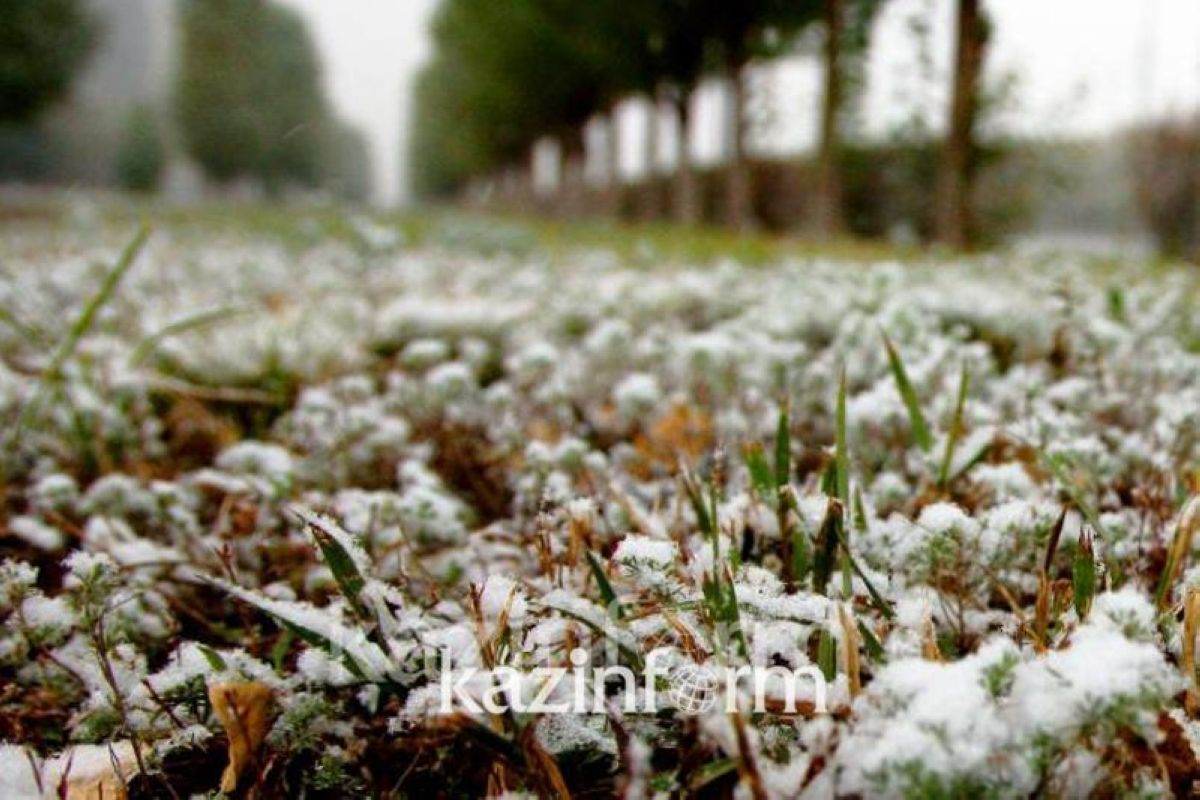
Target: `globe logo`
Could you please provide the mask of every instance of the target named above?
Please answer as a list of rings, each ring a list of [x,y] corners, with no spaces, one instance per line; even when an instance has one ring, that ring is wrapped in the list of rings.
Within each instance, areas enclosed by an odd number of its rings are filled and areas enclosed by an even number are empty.
[[[719,683],[716,675],[708,668],[692,664],[686,664],[672,670],[670,674],[670,687],[668,693],[669,698],[676,709],[688,715],[699,715],[711,710],[717,701]]]

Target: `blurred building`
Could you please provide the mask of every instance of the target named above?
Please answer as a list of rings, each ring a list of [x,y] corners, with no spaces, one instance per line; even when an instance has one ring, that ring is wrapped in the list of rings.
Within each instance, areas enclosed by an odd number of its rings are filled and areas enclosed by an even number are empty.
[[[55,152],[54,178],[61,182],[100,185],[112,184],[115,180],[116,153],[131,114],[142,106],[156,111],[165,123],[169,118],[170,91],[174,76],[177,47],[176,3],[172,0],[89,0],[99,30],[94,52],[66,102],[49,114],[44,128]]]

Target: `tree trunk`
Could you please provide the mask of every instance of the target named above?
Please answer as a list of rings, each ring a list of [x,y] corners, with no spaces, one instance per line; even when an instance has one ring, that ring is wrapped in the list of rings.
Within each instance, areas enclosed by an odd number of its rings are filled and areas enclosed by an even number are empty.
[[[660,114],[660,94],[652,93],[646,98],[647,106],[647,119],[643,142],[644,178],[649,181],[653,180],[657,173],[658,165]]]
[[[950,247],[963,248],[969,245],[972,229],[971,208],[974,138],[982,70],[988,40],[988,23],[980,0],[958,0],[954,81],[946,139],[943,150],[936,208],[936,229],[938,241]]]
[[[620,173],[620,153],[619,116],[615,106],[609,111],[606,135],[606,173],[604,206],[608,215],[618,219],[621,215],[622,185]]]
[[[821,238],[833,238],[843,231],[842,188],[839,167],[841,142],[840,133],[840,120],[844,96],[841,52],[845,21],[844,0],[824,0],[825,40],[824,44],[825,78],[818,158],[817,188],[813,221],[816,232]]]
[[[577,126],[563,131],[559,137],[560,145],[559,175],[557,185],[560,198],[558,205],[558,212],[565,215],[578,214],[583,211],[586,190],[584,178],[584,167],[585,149],[583,131]]]
[[[690,150],[691,106],[691,89],[681,87],[672,101],[679,134],[674,180],[672,203],[675,221],[687,225],[697,225],[701,220],[701,209],[699,200],[698,187]]]
[[[647,98],[647,120],[643,140],[643,160],[644,164],[638,203],[640,215],[643,219],[656,219],[659,215],[659,189],[657,181],[657,162],[659,145],[660,107],[660,95],[653,91]]]
[[[744,128],[744,106],[743,65],[735,61],[729,80],[729,103],[727,128],[728,142],[728,157],[726,181],[726,223],[735,230],[743,231],[753,227],[753,198],[750,166],[745,156]]]

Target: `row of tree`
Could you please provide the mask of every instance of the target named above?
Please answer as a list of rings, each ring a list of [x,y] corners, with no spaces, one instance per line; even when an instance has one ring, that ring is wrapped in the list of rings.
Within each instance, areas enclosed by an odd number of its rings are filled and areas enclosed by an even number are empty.
[[[713,78],[725,81],[731,99],[724,204],[729,225],[740,228],[752,224],[751,176],[746,149],[746,76],[749,65],[792,52],[808,31],[822,32],[823,91],[821,101],[813,222],[816,232],[832,237],[844,228],[840,162],[848,114],[860,87],[872,23],[885,0],[682,0],[591,0],[585,4],[570,0],[444,0],[434,22],[435,57],[418,78],[411,157],[418,190],[432,196],[459,193],[470,180],[525,162],[534,144],[546,136],[558,140],[566,164],[582,158],[584,125],[597,118],[611,119],[608,142],[615,142],[615,107],[629,97],[646,97],[655,109],[670,108],[682,141],[690,127],[690,99],[701,82]],[[990,30],[981,0],[957,0],[957,38],[953,85],[936,202],[938,239],[956,247],[969,243],[970,203],[981,73]],[[694,223],[698,217],[695,169],[684,141],[676,152],[672,206],[677,220]],[[661,117],[655,112],[648,136],[656,137]],[[609,153],[609,175],[615,176],[615,153]]]
[[[180,0],[178,66],[170,113],[145,107],[132,108],[114,164],[118,178],[131,189],[151,189],[157,184],[167,158],[167,139],[174,139],[207,176],[218,184],[247,179],[261,184],[270,194],[289,186],[323,188],[354,199],[366,196],[370,177],[366,139],[336,116],[322,91],[320,59],[305,24],[296,13],[268,0]],[[33,125],[45,110],[68,94],[71,84],[101,42],[105,27],[90,14],[85,0],[0,0],[0,123]]]
[[[0,91],[0,121],[7,123],[29,123],[50,104],[62,97],[94,48],[97,27],[81,0],[40,0],[34,3],[23,0],[0,0]]]
[[[321,64],[305,23],[294,11],[264,0],[185,0],[182,6],[182,43],[175,99],[176,115],[186,150],[212,179],[222,183],[245,178],[258,179],[271,194],[285,185],[326,186],[346,170],[346,161],[365,160],[346,155],[347,151],[367,146],[360,136],[334,115],[321,88]]]

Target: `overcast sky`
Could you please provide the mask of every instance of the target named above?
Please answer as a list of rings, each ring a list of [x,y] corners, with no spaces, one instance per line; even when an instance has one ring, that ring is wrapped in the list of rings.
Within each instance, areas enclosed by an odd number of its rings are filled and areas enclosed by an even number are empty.
[[[1108,129],[1146,114],[1200,107],[1200,0],[986,0],[996,22],[996,42],[989,63],[990,74],[1010,74],[1017,79],[1019,106],[1009,123],[1033,133],[1090,133]],[[324,60],[329,91],[341,113],[369,133],[375,165],[377,198],[388,203],[405,199],[406,176],[402,161],[411,77],[429,53],[427,25],[437,0],[282,0],[301,11],[310,22]],[[871,129],[886,130],[922,101],[939,118],[951,46],[949,33],[954,0],[892,0],[884,9],[870,66],[866,116]],[[794,59],[763,79],[771,85],[772,151],[784,153],[804,148],[811,140],[819,75],[811,59]],[[935,22],[928,47],[935,62],[934,81],[922,81],[915,66],[915,40],[908,32],[908,21],[922,13]],[[699,148],[712,151],[718,138],[709,124]]]
[[[308,20],[322,56],[328,90],[340,113],[367,133],[371,141],[377,201],[390,203],[405,199],[402,189],[407,183],[402,156],[405,150],[404,139],[407,130],[408,90],[413,74],[428,54],[429,42],[426,30],[436,0],[281,0],[285,4],[299,10]]]

